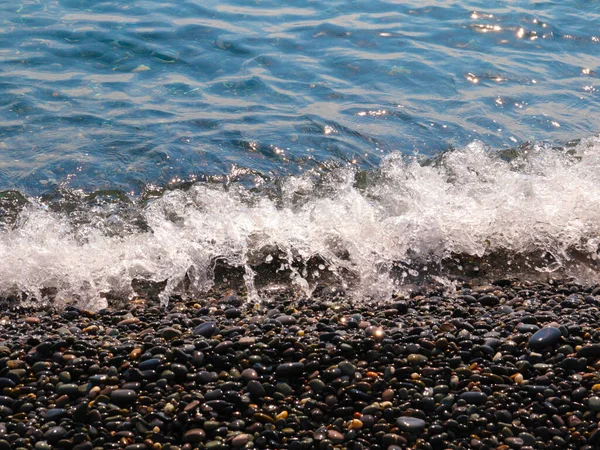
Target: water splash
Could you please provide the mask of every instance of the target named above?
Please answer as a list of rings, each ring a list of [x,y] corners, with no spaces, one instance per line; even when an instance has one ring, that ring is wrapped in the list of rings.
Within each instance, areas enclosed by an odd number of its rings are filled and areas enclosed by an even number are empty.
[[[98,194],[83,201],[18,201],[18,212],[4,215],[4,226],[0,234],[0,291],[4,297],[22,292],[30,299],[54,298],[57,302],[78,302],[95,309],[104,306],[110,297],[131,298],[140,294],[139,279],[159,286],[163,303],[172,295],[195,295],[208,290],[216,283],[242,284],[255,302],[266,288],[275,284],[292,286],[309,296],[322,285],[334,286],[360,297],[386,298],[403,283],[495,272],[516,277],[546,272],[595,278],[600,234],[600,138],[589,138],[572,147],[556,148],[535,144],[514,151],[511,155],[494,153],[478,141],[424,164],[393,154],[371,173],[342,168],[320,176],[312,172],[278,181],[278,189],[250,190],[238,185],[227,186],[199,183],[186,190],[168,191],[158,198],[136,202],[123,198],[100,201]]]

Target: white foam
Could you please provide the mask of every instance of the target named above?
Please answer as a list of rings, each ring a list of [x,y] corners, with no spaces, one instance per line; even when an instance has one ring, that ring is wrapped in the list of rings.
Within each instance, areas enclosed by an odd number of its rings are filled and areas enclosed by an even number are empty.
[[[553,268],[538,267],[539,271],[559,267],[568,274],[574,250],[593,262],[597,258],[600,232],[600,138],[585,139],[569,152],[536,146],[507,162],[478,142],[444,155],[435,164],[421,165],[392,154],[365,183],[357,183],[355,171],[346,168],[320,178],[311,173],[282,181],[281,198],[272,199],[263,194],[254,194],[238,185],[229,189],[201,183],[186,191],[172,191],[139,209],[151,231],[128,231],[112,237],[92,220],[78,226],[68,214],[52,212],[39,203],[23,211],[16,226],[0,233],[0,290],[3,294],[20,291],[40,298],[42,288],[56,287],[59,300],[79,299],[92,307],[104,306],[99,293],[111,291],[132,297],[131,279],[142,277],[156,281],[168,280],[166,294],[178,291],[187,273],[191,293],[206,291],[213,284],[211,269],[217,256],[232,265],[245,268],[245,282],[252,295],[257,296],[251,256],[265,248],[278,248],[285,264],[318,256],[327,263],[315,271],[332,275],[351,272],[356,294],[388,296],[395,284],[388,274],[396,262],[419,259],[436,264],[456,253],[481,257],[495,252],[522,253],[549,252],[555,259]],[[316,283],[305,271],[297,268],[287,272],[292,283],[310,294]],[[263,255],[261,261],[272,261],[273,255]]]

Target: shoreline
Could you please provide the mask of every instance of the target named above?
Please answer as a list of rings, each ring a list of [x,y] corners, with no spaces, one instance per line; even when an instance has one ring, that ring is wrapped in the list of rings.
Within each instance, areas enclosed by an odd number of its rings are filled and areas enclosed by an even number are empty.
[[[259,305],[244,304],[244,297],[232,293],[193,301],[174,301],[165,309],[141,302],[96,312],[67,307],[63,310],[10,310],[0,315],[0,450],[65,448],[83,450],[120,448],[161,450],[251,448],[327,449],[471,448],[475,449],[592,448],[600,442],[600,332],[596,331],[600,315],[600,287],[569,284],[501,280],[495,284],[460,288],[450,297],[433,288],[426,293],[397,298],[380,305],[347,304],[344,298],[296,300],[284,292],[275,300]]]

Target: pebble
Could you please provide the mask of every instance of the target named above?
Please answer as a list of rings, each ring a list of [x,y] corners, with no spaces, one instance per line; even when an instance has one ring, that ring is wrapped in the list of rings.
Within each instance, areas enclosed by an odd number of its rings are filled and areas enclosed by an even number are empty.
[[[0,389],[7,388],[12,388],[16,386],[16,383],[12,380],[8,378],[0,378]]]
[[[43,436],[46,441],[50,444],[55,444],[59,441],[64,438],[67,433],[66,429],[60,426],[56,426],[49,429],[45,432]]]
[[[587,345],[582,347],[582,348],[577,351],[577,357],[582,358],[596,358],[600,357],[600,344],[590,344],[592,345]]]
[[[248,383],[247,388],[248,391],[252,396],[260,398],[265,396],[266,392],[265,389],[261,383],[255,380],[253,380]]]
[[[598,412],[600,411],[600,397],[596,396],[591,396],[588,400],[588,407],[589,407],[591,411]]]
[[[138,395],[136,391],[129,389],[118,389],[111,392],[110,397],[112,402],[118,405],[129,405],[136,402]]]
[[[240,433],[232,438],[231,444],[235,447],[242,447],[246,445],[250,440],[251,436],[248,434],[244,433]]]
[[[487,394],[481,392],[473,391],[465,392],[459,395],[459,398],[463,400],[469,404],[480,405],[486,402],[487,398]]]
[[[182,333],[178,330],[171,327],[167,327],[161,331],[161,337],[166,340],[169,341],[176,338],[180,337]]]
[[[64,384],[57,387],[56,392],[60,395],[73,395],[78,394],[79,388],[79,386],[75,384]]]
[[[288,363],[281,364],[277,366],[276,372],[278,376],[287,377],[297,376],[302,374],[304,372],[305,368],[304,364],[300,362],[292,362]]]
[[[248,369],[244,369],[241,373],[241,378],[247,381],[254,380],[258,379],[258,374],[255,369],[250,368],[246,368]]]
[[[397,425],[399,429],[407,432],[414,433],[419,433],[423,431],[426,427],[426,423],[424,420],[414,417],[402,416],[397,419]]]
[[[343,361],[339,363],[338,362],[338,367],[341,371],[344,374],[350,376],[354,376],[356,370],[355,366],[351,363],[347,361]]]
[[[66,416],[67,414],[67,410],[63,408],[52,408],[47,411],[44,417],[45,421],[48,422],[56,422],[60,421],[61,418]]]
[[[509,446],[510,448],[519,449],[524,445],[524,440],[518,437],[508,437],[504,439],[505,444]]]
[[[276,321],[277,319],[282,325],[287,326],[293,325],[297,323],[297,320],[294,316],[290,315],[281,315],[276,317]]]
[[[561,331],[557,328],[553,327],[545,327],[534,333],[529,340],[529,345],[532,349],[537,350],[541,350],[547,347],[551,347],[555,345],[559,342],[562,335]]]
[[[194,335],[199,335],[205,337],[211,337],[215,335],[219,332],[219,327],[215,321],[208,321],[197,326],[193,331]]]
[[[327,431],[327,437],[334,445],[338,445],[343,443],[345,439],[344,438],[343,434],[335,430],[331,429]]]
[[[206,434],[203,428],[194,428],[190,430],[189,430],[184,434],[183,439],[184,442],[193,443],[198,443],[204,441],[206,437]]]

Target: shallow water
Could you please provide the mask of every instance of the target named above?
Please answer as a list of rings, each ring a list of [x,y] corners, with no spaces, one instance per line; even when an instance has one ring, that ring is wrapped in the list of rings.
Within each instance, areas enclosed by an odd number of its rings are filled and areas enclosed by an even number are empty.
[[[89,2],[68,0],[0,4],[0,255],[0,292],[24,291],[38,298],[50,291],[58,298],[98,302],[103,291],[133,296],[132,279],[166,282],[163,299],[172,293],[204,291],[214,283],[221,266],[231,279],[234,271],[251,293],[269,280],[291,284],[309,295],[324,276],[327,283],[365,295],[382,295],[405,282],[481,271],[485,268],[518,274],[549,273],[594,277],[597,252],[598,140],[591,137],[599,132],[600,10],[599,2],[432,2],[416,5],[400,1],[204,1],[131,1]],[[434,161],[428,165],[414,163],[412,158]]]

